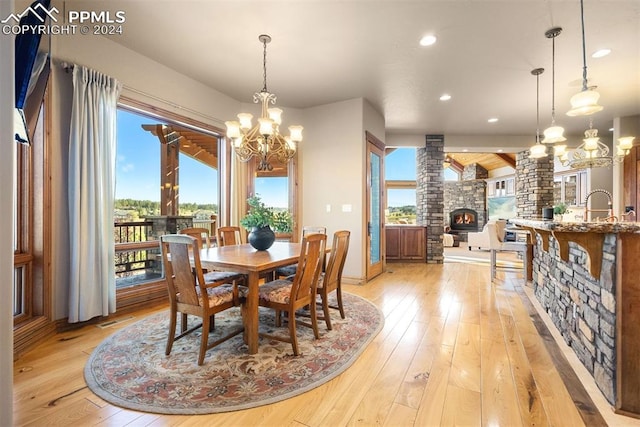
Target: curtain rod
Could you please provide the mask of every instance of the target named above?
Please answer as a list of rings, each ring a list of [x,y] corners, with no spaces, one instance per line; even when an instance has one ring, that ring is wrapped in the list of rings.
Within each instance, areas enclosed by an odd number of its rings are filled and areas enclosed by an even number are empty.
[[[160,102],[164,104],[183,111],[191,113],[210,120],[219,125],[225,124],[223,123],[225,122],[221,120],[212,116],[207,115],[193,109],[179,105],[173,102],[148,93],[131,87],[123,84],[123,89],[143,96]],[[63,61],[60,65],[67,74],[73,71],[76,65],[77,64],[70,63]]]

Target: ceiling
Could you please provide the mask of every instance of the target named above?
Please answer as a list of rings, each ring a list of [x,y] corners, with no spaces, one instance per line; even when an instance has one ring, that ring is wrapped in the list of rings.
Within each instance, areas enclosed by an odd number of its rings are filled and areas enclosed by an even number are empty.
[[[238,100],[250,103],[253,93],[262,89],[262,46],[257,36],[265,32],[273,37],[267,49],[268,89],[278,95],[278,106],[304,108],[364,97],[384,116],[387,134],[440,134],[449,135],[488,136],[530,135],[533,145],[536,131],[536,78],[530,71],[541,66],[547,70],[540,76],[540,132],[551,124],[552,41],[544,36],[548,29],[558,26],[564,30],[556,40],[555,82],[556,120],[577,145],[589,123],[589,117],[566,117],[570,97],[582,86],[582,50],[579,0],[558,0],[334,1],[329,0],[267,1],[167,1],[116,0],[101,3],[101,9],[126,11],[125,32],[110,39]],[[640,115],[640,0],[584,0],[584,12],[589,85],[597,85],[604,110],[591,116],[601,135],[609,137],[614,117]],[[425,34],[437,35],[438,43],[429,47],[419,47],[418,40]],[[66,0],[67,9],[91,4],[94,11],[96,2]],[[589,54],[604,47],[612,49],[611,55],[596,59]],[[445,103],[438,98],[446,92],[453,98]],[[497,123],[486,122],[491,116],[499,119]]]

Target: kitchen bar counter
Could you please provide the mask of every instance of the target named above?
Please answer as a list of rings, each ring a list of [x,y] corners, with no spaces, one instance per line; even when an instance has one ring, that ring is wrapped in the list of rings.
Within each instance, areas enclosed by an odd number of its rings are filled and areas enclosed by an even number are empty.
[[[638,357],[640,353],[640,261],[640,222],[589,222],[585,223],[514,219],[510,222],[530,231],[534,237],[533,264],[533,285],[535,295],[565,340],[593,377],[600,390],[618,413],[640,417],[640,365]]]

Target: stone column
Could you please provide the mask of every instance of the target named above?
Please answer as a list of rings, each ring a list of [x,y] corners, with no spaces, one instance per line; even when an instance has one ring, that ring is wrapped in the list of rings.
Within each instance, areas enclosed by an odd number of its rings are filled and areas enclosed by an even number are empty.
[[[444,152],[444,135],[427,135],[425,148],[416,149],[417,162],[416,193],[416,224],[427,227],[427,263],[440,264],[444,262],[444,253],[442,237],[444,229],[444,174],[443,170]]]
[[[515,173],[516,187],[516,209],[517,217],[527,219],[542,219],[542,208],[553,206],[554,200],[553,190],[554,176],[554,167],[553,156],[549,156],[539,159],[533,159],[529,158],[529,150],[518,153],[516,156],[516,169]]]

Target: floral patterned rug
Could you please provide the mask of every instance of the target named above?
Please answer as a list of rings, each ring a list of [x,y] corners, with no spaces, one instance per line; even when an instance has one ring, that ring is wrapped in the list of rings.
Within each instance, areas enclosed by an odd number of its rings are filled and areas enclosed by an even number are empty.
[[[130,409],[161,414],[203,414],[239,410],[268,404],[289,398],[324,384],[344,371],[351,365],[382,328],[384,320],[381,311],[366,299],[343,292],[346,319],[341,319],[337,310],[331,310],[333,330],[328,331],[323,321],[319,321],[320,340],[314,340],[311,328],[298,327],[298,340],[302,355],[295,357],[290,344],[261,338],[257,355],[249,355],[241,334],[208,351],[203,366],[196,365],[200,339],[199,330],[175,342],[170,356],[165,355],[168,326],[168,311],[150,316],[119,331],[102,342],[92,353],[85,367],[84,375],[89,388],[101,398],[115,405]],[[288,329],[274,327],[274,311],[260,308],[260,331],[288,336]],[[216,316],[216,330],[235,327],[241,320],[239,309],[232,309]],[[198,319],[190,319],[190,325]],[[216,337],[213,331],[210,341]]]

